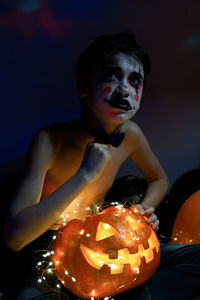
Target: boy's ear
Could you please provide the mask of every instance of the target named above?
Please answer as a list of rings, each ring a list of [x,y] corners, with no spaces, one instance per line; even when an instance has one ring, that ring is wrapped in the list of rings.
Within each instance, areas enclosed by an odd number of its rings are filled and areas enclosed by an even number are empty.
[[[85,98],[87,95],[87,90],[85,78],[84,80],[83,77],[79,76],[76,77],[77,87],[77,92],[80,98]]]

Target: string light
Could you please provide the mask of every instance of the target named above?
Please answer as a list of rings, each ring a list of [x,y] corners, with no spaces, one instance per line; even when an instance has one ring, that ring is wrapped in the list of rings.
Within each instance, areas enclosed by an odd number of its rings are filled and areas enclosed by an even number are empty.
[[[86,232],[85,231],[83,228],[80,232],[80,235],[82,235]]]
[[[47,257],[50,256],[50,251],[49,251],[45,254],[43,254],[43,257]]]
[[[137,267],[133,268],[134,272],[135,270],[138,275],[140,272],[139,268]]]
[[[71,276],[71,280],[74,282],[76,282],[76,278],[72,277]]]
[[[53,270],[50,268],[48,268],[47,271],[49,273],[53,273]]]

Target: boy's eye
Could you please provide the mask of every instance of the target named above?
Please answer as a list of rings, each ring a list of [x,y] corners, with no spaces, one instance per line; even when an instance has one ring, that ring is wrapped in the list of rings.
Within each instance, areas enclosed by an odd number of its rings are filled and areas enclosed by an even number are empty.
[[[107,78],[114,79],[116,78],[116,74],[112,73],[108,73],[106,76]]]
[[[105,72],[102,77],[102,80],[107,81],[112,81],[116,80],[119,76],[118,74],[112,71],[107,71],[109,72]]]
[[[141,80],[137,78],[130,78],[129,81],[131,85],[132,86],[137,89],[138,89],[141,83]]]

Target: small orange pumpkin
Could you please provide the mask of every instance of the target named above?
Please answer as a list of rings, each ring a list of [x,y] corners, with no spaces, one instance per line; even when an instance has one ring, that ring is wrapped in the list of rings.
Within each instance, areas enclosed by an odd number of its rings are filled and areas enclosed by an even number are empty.
[[[172,243],[178,243],[189,244],[200,243],[200,190],[198,190],[187,199],[181,207],[178,213],[173,226],[172,235]]]
[[[125,208],[112,206],[93,216],[88,216],[85,220],[77,219],[71,220],[67,225],[60,228],[57,234],[56,239],[52,241],[51,249],[54,253],[51,258],[54,266],[56,275],[66,288],[79,297],[88,298],[101,298],[113,295],[137,286],[144,282],[152,276],[158,266],[160,259],[160,249],[157,237],[151,226],[147,224],[144,218],[132,210]]]

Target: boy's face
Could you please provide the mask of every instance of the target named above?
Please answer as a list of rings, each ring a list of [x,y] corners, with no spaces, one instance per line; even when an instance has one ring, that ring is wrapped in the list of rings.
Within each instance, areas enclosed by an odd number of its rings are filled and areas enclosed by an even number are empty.
[[[119,124],[123,123],[133,117],[139,108],[143,89],[143,84],[144,74],[143,65],[130,56],[122,53],[117,54],[108,58],[101,64],[95,66],[89,86],[86,89],[86,100],[86,107],[94,117],[95,115],[100,120],[112,121]]]

